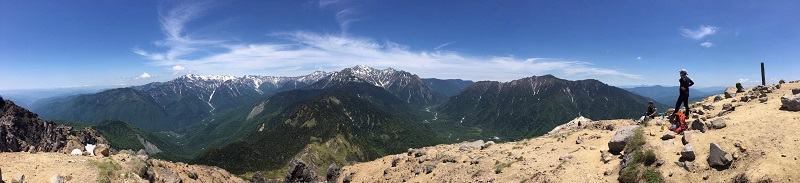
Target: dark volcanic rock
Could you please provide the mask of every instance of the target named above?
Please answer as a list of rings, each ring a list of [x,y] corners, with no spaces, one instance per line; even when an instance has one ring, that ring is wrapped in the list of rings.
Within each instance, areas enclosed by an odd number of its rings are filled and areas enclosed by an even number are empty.
[[[326,178],[329,183],[333,183],[336,182],[340,174],[339,170],[341,169],[335,164],[331,164],[328,168]]]
[[[294,158],[289,164],[289,166],[288,171],[285,178],[285,182],[315,182],[316,174],[306,163],[299,159]]]
[[[710,145],[709,154],[707,161],[710,167],[711,166],[712,167],[725,168],[730,165],[731,161],[733,160],[732,155],[728,153],[723,150],[715,143],[711,143]]]
[[[57,152],[68,153],[74,148],[82,149],[87,144],[96,144],[100,143],[107,144],[111,144],[96,131],[90,128],[86,128],[82,130],[75,130],[71,127],[56,124],[52,122],[39,119],[38,115],[26,109],[16,105],[11,101],[6,100],[4,105],[0,110],[0,152],[19,152],[23,151],[46,152]]]

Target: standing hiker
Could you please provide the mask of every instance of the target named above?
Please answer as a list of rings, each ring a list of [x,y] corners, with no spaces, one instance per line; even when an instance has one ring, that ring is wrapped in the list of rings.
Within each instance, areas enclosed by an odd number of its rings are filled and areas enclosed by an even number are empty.
[[[678,113],[680,108],[681,103],[683,103],[685,108],[684,113],[687,118],[688,118],[689,114],[689,105],[688,101],[689,95],[689,87],[690,87],[695,84],[694,83],[687,75],[688,75],[687,71],[685,69],[681,69],[679,72],[681,78],[679,79],[680,85],[680,94],[677,101],[675,105],[675,112],[673,113]]]

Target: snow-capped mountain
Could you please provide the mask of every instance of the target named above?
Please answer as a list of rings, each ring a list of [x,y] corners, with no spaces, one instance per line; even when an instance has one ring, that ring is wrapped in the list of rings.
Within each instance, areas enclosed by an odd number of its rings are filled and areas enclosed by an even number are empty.
[[[63,119],[87,122],[97,122],[112,118],[128,122],[142,128],[152,131],[172,130],[188,126],[202,121],[207,117],[242,105],[251,103],[258,99],[279,92],[306,87],[331,73],[318,71],[308,75],[292,77],[258,76],[247,75],[239,77],[228,75],[219,75],[203,76],[191,74],[184,75],[166,82],[156,82],[140,86],[108,90],[94,94],[81,95],[43,105],[35,110],[43,117],[53,119]]]
[[[195,97],[207,103],[212,114],[216,110],[222,110],[236,107],[244,102],[251,101],[255,99],[282,91],[301,88],[314,83],[330,73],[322,71],[316,71],[308,75],[292,77],[263,76],[247,75],[240,77],[229,75],[215,75],[203,76],[191,74],[184,75],[170,81],[164,82],[156,82],[132,88],[145,92],[156,101],[171,101],[178,100],[185,97]]]
[[[321,80],[310,87],[317,88],[325,88],[341,84],[346,81],[362,81],[385,89],[403,101],[407,102],[412,106],[420,107],[433,105],[440,101],[443,97],[432,90],[416,75],[405,71],[389,68],[381,70],[362,65],[358,65],[351,68],[346,68],[338,72],[333,73]]]

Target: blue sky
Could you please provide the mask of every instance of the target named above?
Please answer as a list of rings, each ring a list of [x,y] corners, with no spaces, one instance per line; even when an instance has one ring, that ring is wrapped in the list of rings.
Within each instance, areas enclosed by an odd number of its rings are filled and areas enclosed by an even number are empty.
[[[294,76],[307,74],[315,70],[333,71],[361,64],[381,69],[390,67],[411,72],[423,77],[508,81],[525,77],[548,74],[572,80],[594,78],[613,85],[677,85],[678,69],[687,69],[698,86],[723,86],[742,81],[748,86],[760,81],[759,62],[766,62],[768,82],[774,83],[779,79],[799,79],[800,55],[800,2],[794,1],[443,1],[417,0],[390,1],[328,0],[306,1],[293,0],[252,1],[2,1],[0,7],[0,90],[109,85],[135,85],[168,80],[189,73],[205,75],[213,74]]]

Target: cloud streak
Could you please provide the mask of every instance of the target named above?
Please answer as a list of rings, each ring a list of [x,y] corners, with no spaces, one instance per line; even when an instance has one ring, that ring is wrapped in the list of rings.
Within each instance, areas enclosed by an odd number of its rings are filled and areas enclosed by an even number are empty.
[[[694,30],[685,28],[681,28],[681,33],[684,37],[691,38],[697,40],[699,40],[707,36],[715,34],[718,29],[719,28],[714,26],[701,25],[698,29]]]
[[[702,43],[699,45],[706,48],[709,48],[715,46],[715,44],[709,41],[706,41]]]
[[[150,64],[171,70],[175,74],[185,71],[199,72],[201,74],[231,74],[240,75],[249,74],[272,75],[300,75],[307,74],[315,70],[336,70],[361,64],[379,68],[390,67],[411,72],[422,77],[452,78],[507,81],[535,75],[552,74],[580,77],[605,77],[635,79],[641,79],[641,76],[610,69],[595,67],[590,62],[553,58],[519,58],[512,56],[475,56],[441,49],[453,42],[443,44],[432,50],[413,50],[409,46],[389,41],[376,41],[372,39],[344,34],[324,34],[302,31],[273,33],[268,35],[284,41],[264,43],[249,43],[200,40],[185,34],[184,25],[199,13],[199,8],[187,8],[173,13],[162,14],[162,19],[176,21],[161,21],[166,39],[159,41],[170,44],[163,44],[166,49],[162,52],[148,52],[133,48],[133,52],[143,56]],[[213,53],[201,51],[213,49],[219,50]],[[217,44],[206,44],[213,41]]]

